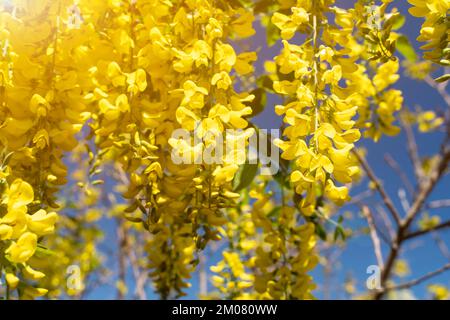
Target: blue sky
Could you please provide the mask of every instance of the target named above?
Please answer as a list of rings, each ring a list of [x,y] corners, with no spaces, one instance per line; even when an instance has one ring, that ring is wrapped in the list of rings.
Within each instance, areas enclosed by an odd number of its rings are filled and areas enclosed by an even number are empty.
[[[402,185],[396,173],[388,167],[383,158],[388,153],[397,161],[408,176],[412,177],[413,170],[406,152],[405,135],[402,133],[395,137],[383,137],[377,144],[365,139],[358,144],[368,149],[368,161],[394,200],[398,210],[402,211],[397,195],[397,191]],[[343,283],[347,275],[351,274],[357,281],[357,289],[362,290],[367,277],[366,268],[370,265],[376,264],[372,243],[368,235],[349,240],[346,248],[337,262],[333,267],[334,286]],[[442,256],[433,240],[427,236],[416,240],[410,241],[408,250],[402,255],[410,262],[411,274],[399,281],[405,281],[418,277],[443,265],[447,261]],[[427,85],[402,76],[400,81],[394,86],[403,91],[405,106],[411,109],[420,106],[425,109],[445,108],[445,103],[435,91]],[[410,6],[405,0],[394,1],[394,4],[406,18],[406,22],[400,32],[408,36],[417,50],[420,46],[415,39],[419,32],[422,21],[409,15],[406,10]],[[255,22],[257,36],[252,39],[254,47],[261,47],[260,58],[256,65],[258,73],[262,71],[263,62],[272,58],[277,55],[280,49],[279,44],[269,48],[265,45],[264,30]],[[256,118],[254,122],[264,129],[277,128],[281,122],[280,118],[273,113],[273,106],[278,102],[276,97],[270,96],[265,111]],[[442,137],[437,133],[417,136],[421,155],[430,155],[436,152]],[[414,288],[411,293],[416,297],[423,298],[427,297],[426,286],[430,283],[439,283],[450,286],[450,271]],[[444,178],[429,198],[433,200],[450,198],[450,179]],[[106,285],[95,290],[87,297],[97,299],[110,299],[115,298],[115,291],[112,285]],[[115,244],[114,222],[103,220],[103,226],[106,232],[105,244]],[[354,219],[344,227],[358,228],[366,225],[365,219],[358,218],[356,214]],[[188,298],[195,299],[198,287],[198,279],[195,274],[192,280],[192,287],[188,292]],[[324,280],[322,267],[318,267],[313,273],[316,282],[321,284]],[[442,219],[449,218],[448,209],[443,208],[429,213],[440,215]],[[450,232],[445,230],[440,233],[444,241],[450,246]],[[357,194],[367,186],[367,181],[363,181],[352,193]],[[346,298],[342,293],[340,295],[332,294],[331,298]],[[375,198],[369,204],[373,205],[380,203],[379,198]],[[337,5],[354,2],[341,0],[337,1]],[[318,298],[322,298],[323,294],[319,290],[316,294]],[[112,261],[108,260],[112,269],[116,268]],[[387,255],[388,249],[383,246],[383,253]],[[212,256],[212,260],[218,260],[218,254]],[[157,297],[149,292],[149,299]]]

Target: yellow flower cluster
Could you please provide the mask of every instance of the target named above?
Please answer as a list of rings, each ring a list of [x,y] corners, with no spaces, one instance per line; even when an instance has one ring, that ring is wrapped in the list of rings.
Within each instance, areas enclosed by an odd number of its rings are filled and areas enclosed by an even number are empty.
[[[360,172],[351,152],[364,127],[366,135],[377,141],[382,134],[396,134],[395,115],[402,105],[401,91],[390,88],[398,79],[399,66],[391,51],[395,35],[367,41],[353,27],[367,18],[361,1],[348,11],[333,6],[334,0],[279,0],[280,11],[273,15],[272,22],[280,31],[284,48],[269,67],[274,91],[285,99],[274,111],[283,118],[283,140],[277,140],[284,160],[292,161],[288,177],[296,195],[283,193],[281,207],[273,205],[268,181],[257,182],[241,206],[237,203],[240,195],[233,191],[233,180],[246,157],[245,147],[255,130],[248,123],[256,96],[244,90],[257,57],[255,52],[236,52],[238,40],[252,36],[254,16],[251,7],[243,2],[216,0],[11,0],[0,5],[0,147],[6,156],[1,168],[0,237],[0,276],[4,275],[9,289],[18,288],[18,297],[31,298],[45,294],[46,290],[29,284],[41,283],[51,290],[50,296],[77,295],[79,291],[57,289],[64,283],[63,269],[77,260],[85,277],[95,268],[97,231],[89,224],[101,215],[93,208],[100,199],[96,186],[101,180],[90,181],[109,165],[122,182],[120,190],[129,203],[127,209],[118,204],[113,214],[116,219],[118,211],[131,221],[140,223],[132,232],[146,230],[148,238],[144,239],[148,269],[155,288],[162,298],[182,297],[198,261],[197,250],[203,250],[209,241],[225,239],[230,246],[223,252],[223,259],[212,270],[220,275],[213,278],[213,283],[226,298],[310,299],[314,285],[308,273],[318,261],[314,251],[316,239],[312,218],[324,196],[339,206],[349,199],[347,187]],[[58,233],[52,237],[57,215],[48,208],[57,208],[56,195],[68,181],[65,157],[70,151],[84,171],[78,182],[86,211],[75,217],[62,219],[62,232],[72,235],[72,239],[59,239]],[[430,5],[415,0],[413,13],[434,21],[432,31],[427,21],[421,37],[433,51],[429,59],[442,59],[441,49],[443,16],[449,1],[435,1]],[[45,262],[36,253],[46,251],[43,244],[56,248],[59,253]],[[434,117],[424,114],[422,128],[431,129],[438,125]],[[191,136],[186,140],[172,134],[181,128]],[[293,44],[298,35],[307,37],[301,45]],[[81,147],[87,147],[87,159],[80,152]],[[45,275],[34,267],[52,274],[40,282]],[[80,256],[69,251],[76,247]],[[389,0],[383,0],[383,13]],[[373,41],[380,41],[374,52]],[[376,57],[366,64],[358,62]]]
[[[35,282],[46,275],[32,268],[34,255],[45,249],[38,244],[43,236],[53,233],[57,214],[53,212],[47,212],[49,207],[57,208],[55,194],[60,186],[66,183],[67,169],[62,160],[64,153],[73,149],[77,142],[75,136],[80,130],[85,119],[85,107],[82,102],[81,85],[84,75],[80,72],[84,51],[79,47],[83,40],[80,33],[73,29],[68,22],[71,13],[61,10],[73,2],[70,1],[4,1],[0,6],[0,44],[2,51],[0,58],[0,143],[3,154],[8,154],[7,164],[2,164],[2,211],[0,215],[0,258],[3,262],[0,266],[0,273],[5,272],[5,277],[8,284],[7,296],[16,288],[20,298],[32,298],[46,294],[46,289],[33,287]]]
[[[409,9],[410,14],[416,17],[423,18],[425,19],[420,31],[420,35],[416,40],[427,43],[421,48],[426,51],[424,55],[425,59],[438,63],[442,63],[449,64],[450,52],[449,45],[450,35],[448,31],[450,23],[449,17],[448,16],[450,8],[450,1],[446,0],[408,0],[409,3],[414,6]]]
[[[216,274],[211,277],[212,284],[217,288],[221,298],[230,299],[313,299],[312,291],[315,287],[312,278],[308,273],[314,268],[318,261],[314,248],[316,243],[315,226],[311,223],[299,224],[300,213],[293,206],[287,205],[277,206],[273,199],[273,192],[271,188],[272,179],[261,178],[257,179],[243,195],[239,207],[228,210],[226,215],[227,223],[220,228],[222,237],[228,246],[222,253],[224,258],[210,269]],[[282,202],[287,204],[293,192],[284,192]],[[210,297],[216,297],[213,292]]]
[[[0,257],[6,257],[2,261],[0,272],[5,272],[5,278],[8,284],[8,290],[12,290],[19,287],[20,296],[25,299],[40,296],[48,291],[42,288],[37,288],[27,285],[26,280],[37,280],[42,278],[46,275],[39,271],[33,269],[29,262],[35,253],[38,247],[38,238],[42,236],[50,234],[54,231],[54,227],[57,217],[55,212],[47,212],[41,209],[33,213],[29,211],[29,207],[34,200],[34,193],[31,185],[20,179],[16,179],[8,186],[6,179],[2,179],[2,186],[4,189],[1,200],[1,208],[3,212],[0,219]]]
[[[337,203],[342,203],[349,199],[347,186],[337,186],[336,182],[349,183],[359,170],[350,153],[354,143],[361,137],[353,119],[358,110],[357,91],[349,90],[342,85],[356,70],[353,59],[346,56],[350,55],[349,43],[352,36],[352,22],[351,15],[343,10],[336,10],[336,26],[329,23],[327,15],[331,1],[309,1],[298,0],[296,6],[291,8],[292,15],[275,14],[271,20],[281,31],[284,49],[275,60],[279,71],[285,78],[274,81],[273,87],[276,92],[286,97],[286,103],[275,107],[276,114],[284,116],[284,122],[287,126],[283,133],[287,140],[277,142],[282,151],[282,159],[295,161],[290,179],[297,193],[303,196],[299,203],[302,213],[309,216],[315,212],[317,199],[323,191],[327,197]],[[308,39],[301,45],[296,45],[287,41],[295,35],[291,29],[307,33]],[[339,50],[337,46],[344,48]]]
[[[89,69],[92,79],[92,89],[84,97],[86,103],[93,106],[91,128],[101,159],[119,161],[130,178],[129,188],[124,195],[131,203],[128,212],[142,211],[144,226],[154,235],[149,250],[149,266],[158,291],[164,296],[181,295],[191,271],[195,248],[202,249],[208,240],[215,239],[217,231],[207,225],[222,215],[220,209],[230,205],[238,195],[231,192],[231,183],[245,155],[239,148],[254,131],[248,130],[225,135],[225,129],[246,129],[248,124],[244,117],[252,114],[248,104],[255,97],[247,93],[236,93],[233,86],[235,76],[252,72],[251,62],[257,58],[253,52],[236,53],[228,39],[250,37],[254,32],[252,25],[253,17],[251,12],[243,8],[235,8],[225,2],[215,2],[203,0],[177,1],[143,1],[99,1],[80,1],[85,27],[97,31],[90,39],[92,51],[90,55],[94,66]],[[192,135],[192,142],[172,136],[173,130],[182,128]],[[173,153],[192,161],[191,163],[174,163]],[[209,151],[222,146],[223,154]],[[225,143],[236,147],[225,148]],[[224,134],[223,140],[215,139]]]
[[[377,141],[382,134],[395,135],[400,129],[394,125],[396,119],[394,114],[401,108],[403,101],[401,91],[389,88],[398,80],[399,63],[394,57],[376,59],[372,58],[368,64],[363,62],[373,54],[373,41],[366,41],[353,27],[370,18],[365,13],[367,8],[357,3],[354,8],[346,10],[330,6],[335,1],[320,1],[298,0],[290,15],[275,13],[271,21],[281,30],[283,45],[282,53],[275,58],[276,67],[269,65],[269,69],[278,75],[272,75],[274,91],[284,97],[284,104],[275,106],[276,113],[284,118],[285,128],[283,134],[287,140],[278,141],[279,146],[283,151],[281,158],[295,162],[290,177],[290,181],[301,198],[299,205],[303,214],[310,216],[315,212],[318,198],[324,196],[340,206],[349,199],[347,185],[359,174],[359,168],[351,151],[361,135],[360,128],[366,128],[365,135]],[[302,45],[293,44],[290,38],[299,33],[306,35],[306,39]],[[376,50],[386,50],[380,42]],[[385,11],[385,2],[381,11]],[[357,114],[359,120],[353,120]],[[385,17],[381,16],[380,24]],[[334,23],[330,21],[334,16]]]
[[[227,242],[228,246],[222,253],[223,259],[209,269],[216,274],[211,277],[212,284],[218,291],[221,298],[230,299],[258,299],[262,296],[255,292],[254,287],[255,276],[253,274],[255,258],[255,249],[257,245],[257,231],[251,217],[251,211],[247,201],[243,201],[239,207],[227,210],[226,215],[226,224],[219,228],[220,232],[221,238]]]
[[[314,224],[309,222],[301,224],[299,222],[300,216],[297,209],[293,206],[283,205],[279,207],[274,206],[271,194],[267,192],[267,182],[260,182],[251,190],[250,195],[254,200],[252,212],[252,218],[255,225],[263,230],[263,240],[258,243],[254,262],[255,268],[255,291],[261,294],[263,298],[278,299],[313,299],[312,291],[316,288],[312,278],[308,273],[317,265],[318,258],[314,250],[317,239]],[[287,203],[287,199],[292,198],[292,194],[287,193],[283,195],[282,203]]]
[[[66,183],[67,169],[62,160],[64,152],[72,150],[77,144],[75,136],[81,129],[86,117],[86,107],[83,102],[82,87],[88,73],[82,73],[86,51],[81,44],[85,39],[83,34],[68,23],[71,14],[64,10],[72,2],[67,0],[19,1],[7,1],[0,10],[0,24],[2,28],[0,39],[3,53],[0,58],[1,86],[2,90],[0,112],[1,127],[0,132],[0,143],[5,150],[14,152],[10,164],[16,176],[26,178],[36,191],[36,197],[45,206],[57,207],[54,194],[60,186]]]

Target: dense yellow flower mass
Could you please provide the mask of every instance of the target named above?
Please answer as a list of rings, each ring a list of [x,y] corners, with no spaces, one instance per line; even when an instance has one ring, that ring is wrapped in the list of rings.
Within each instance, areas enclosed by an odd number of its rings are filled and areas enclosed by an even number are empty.
[[[295,161],[289,178],[297,193],[302,195],[299,206],[303,214],[309,216],[315,212],[318,198],[323,195],[337,204],[342,204],[349,199],[347,185],[358,175],[359,170],[351,151],[361,136],[359,127],[367,128],[364,134],[378,140],[381,134],[395,135],[399,129],[392,124],[395,120],[394,113],[400,109],[403,101],[401,91],[388,88],[398,80],[399,62],[393,58],[383,62],[371,61],[367,67],[365,63],[358,64],[361,58],[365,58],[374,45],[369,45],[356,34],[353,26],[368,18],[364,7],[357,3],[354,8],[347,10],[331,6],[335,1],[317,1],[299,0],[288,15],[277,13],[272,17],[272,22],[280,29],[283,42],[283,50],[275,59],[278,76],[274,76],[273,89],[279,94],[285,97],[285,104],[275,106],[275,112],[283,118],[286,127],[283,133],[287,139],[278,141],[284,159]],[[308,36],[302,45],[297,45],[291,40],[296,32]],[[369,70],[376,72],[372,79],[368,75]],[[330,19],[330,14],[334,15],[334,25]],[[380,10],[385,11],[385,3]],[[354,120],[357,114],[360,119]]]
[[[289,97],[284,105],[275,106],[276,114],[285,116],[283,120],[287,125],[283,133],[288,139],[277,143],[283,151],[282,157],[287,160],[293,160],[295,165],[290,176],[290,180],[298,194],[304,195],[299,205],[303,214],[310,215],[315,213],[318,185],[322,185],[327,196],[334,201],[342,203],[348,199],[348,192],[345,186],[337,187],[334,181],[349,183],[352,177],[358,173],[358,167],[353,164],[349,153],[354,144],[361,136],[352,119],[358,109],[357,94],[340,86],[344,79],[356,71],[351,58],[346,58],[353,52],[341,52],[333,47],[340,45],[350,50],[347,45],[351,36],[351,15],[339,10],[335,10],[337,27],[327,23],[326,11],[333,1],[298,1],[296,6],[291,9],[292,15],[275,14],[271,21],[280,29],[283,40],[283,50],[275,60],[280,73],[285,76],[286,80],[280,79],[274,81],[274,90],[278,93]],[[301,46],[289,42],[297,28],[308,35],[308,40]]]
[[[412,5],[414,6],[409,9],[410,14],[415,17],[424,18],[425,20],[420,31],[420,35],[416,40],[427,43],[421,47],[425,51],[424,58],[438,63],[442,63],[448,65],[448,62],[450,55],[449,45],[450,35],[448,31],[450,22],[448,16],[450,8],[450,1],[446,0],[407,0]]]
[[[290,161],[287,177],[291,186],[272,187],[276,179],[259,179],[247,184],[251,190],[236,190],[234,185],[247,155],[246,147],[256,130],[249,118],[257,112],[258,88],[250,92],[258,54],[239,43],[255,34],[253,4],[245,1],[201,0],[12,0],[0,5],[0,142],[2,158],[0,177],[0,278],[7,280],[7,297],[16,288],[18,298],[80,296],[86,287],[67,288],[64,270],[77,262],[85,280],[100,263],[96,246],[100,235],[94,224],[103,216],[96,204],[114,202],[112,217],[138,223],[133,232],[145,232],[145,265],[157,293],[163,298],[177,298],[183,296],[199,261],[199,252],[214,240],[228,244],[219,263],[211,269],[215,274],[211,280],[222,298],[312,299],[315,286],[309,273],[317,264],[315,224],[312,220],[324,198],[340,206],[350,199],[348,186],[360,173],[352,151],[362,132],[373,140],[398,133],[395,114],[402,107],[401,91],[391,88],[398,80],[399,63],[393,55],[396,34],[384,29],[382,37],[374,39],[379,30],[370,24],[364,1],[357,1],[354,8],[345,10],[334,6],[334,0],[275,1],[273,5],[280,10],[272,15],[271,22],[281,34],[282,50],[272,63],[266,63],[274,91],[283,97],[283,103],[274,107],[276,114],[283,117],[283,138],[276,142],[282,151],[282,161]],[[448,8],[448,1],[436,1],[426,6],[420,1],[409,1],[417,7],[411,13],[428,19],[420,39],[426,41],[430,60],[442,59],[443,14]],[[119,205],[99,189],[108,168],[121,180],[118,188],[124,200]],[[422,129],[437,126],[430,115],[423,114]],[[180,128],[190,135],[188,139],[175,135]],[[388,1],[380,3],[383,22]],[[282,205],[278,206],[275,199],[282,188]],[[78,190],[73,193],[71,181],[75,179]],[[76,159],[68,166],[68,155]]]
[[[35,297],[40,296],[46,293],[47,289],[37,288],[37,289],[27,285],[26,280],[38,280],[46,275],[41,272],[33,269],[29,262],[37,250],[38,242],[37,244],[38,237],[52,233],[57,219],[57,214],[54,212],[47,212],[41,209],[34,213],[30,212],[27,206],[31,204],[35,199],[33,189],[30,184],[20,179],[16,179],[9,185],[4,177],[1,182],[4,189],[2,196],[1,203],[2,208],[5,212],[0,219],[0,241],[1,239],[0,255],[6,257],[4,269],[6,273],[6,280],[10,289],[14,289],[21,285],[21,288],[24,292],[24,297]]]

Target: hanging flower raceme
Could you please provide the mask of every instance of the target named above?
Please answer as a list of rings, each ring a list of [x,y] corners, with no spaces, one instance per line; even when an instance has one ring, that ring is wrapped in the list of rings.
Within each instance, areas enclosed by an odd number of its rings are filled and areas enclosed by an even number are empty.
[[[358,167],[354,164],[350,153],[354,143],[361,137],[353,119],[358,109],[358,93],[343,86],[346,78],[350,77],[357,69],[347,49],[338,49],[336,47],[347,48],[352,31],[350,16],[340,9],[336,16],[336,26],[328,21],[329,6],[334,1],[298,1],[296,6],[291,9],[291,15],[275,14],[271,21],[282,31],[283,49],[280,55],[276,57],[275,61],[283,78],[274,82],[274,90],[285,97],[286,104],[276,106],[275,110],[278,115],[283,115],[286,128],[283,133],[287,139],[277,143],[283,151],[282,158],[293,161],[294,165],[290,176],[290,180],[298,194],[302,195],[299,205],[302,213],[308,216],[315,212],[317,198],[323,194],[336,203],[342,203],[349,199],[347,186],[338,186],[337,183],[349,183],[358,172]],[[296,21],[294,31],[298,30],[309,37],[301,46],[288,42],[295,34],[285,22],[285,20]]]
[[[351,24],[356,26],[348,45],[352,49],[348,56],[359,63],[355,66],[356,71],[348,76],[346,83],[348,90],[359,93],[355,96],[355,102],[358,106],[358,115],[357,126],[364,130],[364,136],[378,141],[382,135],[394,136],[400,132],[400,128],[396,125],[397,113],[401,108],[403,103],[402,91],[392,88],[399,79],[399,60],[394,56],[395,44],[398,39],[399,35],[393,31],[393,27],[400,16],[395,8],[388,12],[388,5],[391,1],[384,1],[379,5],[373,4],[369,6],[359,2],[348,12],[336,10],[337,20],[342,21],[346,19]]]
[[[0,133],[0,140],[3,148],[14,152],[10,164],[15,174],[20,177],[26,177],[35,189],[36,197],[45,205],[56,207],[54,194],[60,186],[66,183],[67,169],[62,160],[64,153],[73,149],[77,143],[75,136],[80,130],[86,118],[86,108],[82,96],[84,85],[88,75],[84,60],[87,50],[83,43],[86,35],[69,23],[72,14],[65,9],[74,2],[66,0],[51,1],[46,0],[35,2],[11,1],[2,7],[1,16],[3,53],[2,58],[2,90],[0,118],[2,122]]]
[[[44,273],[31,268],[46,249],[39,244],[42,237],[53,233],[57,214],[49,212],[48,207],[57,208],[55,193],[66,183],[67,169],[63,162],[63,155],[78,145],[75,136],[80,130],[86,118],[86,108],[83,103],[82,94],[88,73],[83,60],[86,54],[87,48],[83,46],[84,39],[80,30],[69,22],[72,16],[66,9],[73,1],[44,1],[10,1],[0,6],[0,23],[2,30],[0,38],[2,53],[0,57],[1,88],[0,105],[0,142],[3,154],[8,154],[8,174],[1,180],[5,190],[2,199],[2,204],[6,209],[0,214],[1,236],[3,252],[8,262],[4,267],[9,290],[18,287],[18,298],[32,298],[45,294],[47,290],[34,288],[36,281],[44,277]]]
[[[19,297],[23,299],[33,298],[41,296],[45,294],[47,290],[43,288],[35,288],[29,283],[45,277],[45,274],[34,269],[31,259],[36,253],[38,249],[38,239],[43,236],[53,233],[57,215],[55,212],[48,212],[42,209],[35,212],[30,211],[35,198],[32,186],[26,182],[20,179],[16,179],[9,185],[5,176],[1,181],[2,192],[0,205],[2,213],[0,215],[0,258],[3,262],[1,267],[0,272],[5,274],[6,283],[8,284],[8,294],[11,294],[12,290],[18,288]]]
[[[252,70],[249,63],[256,58],[248,51],[238,56],[228,41],[231,37],[247,37],[253,34],[251,13],[243,8],[234,8],[225,3],[214,4],[208,1],[124,1],[89,7],[83,16],[87,25],[101,26],[108,37],[98,36],[92,38],[93,55],[98,62],[90,69],[93,79],[93,91],[84,97],[86,102],[98,106],[92,117],[91,127],[101,159],[119,161],[130,176],[129,190],[123,195],[132,202],[127,211],[134,214],[137,209],[142,212],[144,225],[154,236],[149,254],[152,276],[162,296],[180,295],[191,270],[195,247],[203,248],[208,240],[217,238],[217,231],[208,225],[208,220],[222,215],[220,209],[232,204],[237,195],[231,192],[231,182],[245,154],[241,147],[252,133],[251,129],[224,134],[226,129],[245,129],[248,123],[244,118],[252,113],[248,104],[254,97],[246,93],[235,93],[233,68],[242,75]],[[175,129],[184,129],[193,139],[180,139],[172,135]],[[207,152],[222,147],[223,153]],[[174,155],[178,155],[184,160],[179,163]]]
[[[253,60],[251,53],[243,53],[238,56],[233,48],[228,42],[231,37],[243,38],[253,34],[252,24],[253,18],[250,12],[241,8],[236,9],[225,3],[213,3],[209,1],[188,1],[179,5],[174,18],[175,26],[167,36],[171,41],[173,86],[179,81],[178,87],[170,91],[170,101],[176,101],[175,120],[175,127],[183,130],[190,137],[186,138],[173,137],[168,140],[170,147],[170,159],[166,158],[165,168],[167,173],[164,177],[162,192],[170,200],[158,208],[161,221],[157,226],[171,230],[168,225],[184,225],[181,229],[192,233],[194,249],[203,249],[209,240],[219,240],[217,227],[224,223],[222,209],[233,205],[238,195],[232,192],[231,183],[239,167],[245,160],[245,149],[247,142],[253,131],[246,128],[248,124],[245,119],[252,111],[248,104],[255,97],[246,93],[236,93],[233,84],[236,76],[232,74],[233,68],[240,74],[248,72],[249,62]],[[181,243],[191,244],[185,236]],[[190,245],[183,253],[191,249]],[[184,160],[175,164],[180,159]]]
[[[450,23],[449,18],[450,2],[447,0],[433,0],[429,1],[421,0],[408,0],[409,3],[414,6],[409,9],[410,14],[416,17],[425,19],[420,31],[420,35],[417,39],[418,41],[427,43],[420,48],[425,50],[424,58],[431,61],[445,65],[449,65],[450,52],[449,43],[450,36],[448,31]]]

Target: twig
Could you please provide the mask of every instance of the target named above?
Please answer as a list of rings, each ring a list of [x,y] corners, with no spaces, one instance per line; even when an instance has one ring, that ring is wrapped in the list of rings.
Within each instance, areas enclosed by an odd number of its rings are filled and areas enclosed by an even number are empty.
[[[450,262],[439,269],[428,273],[423,276],[411,281],[401,284],[385,288],[383,291],[384,292],[395,290],[406,289],[419,284],[429,279],[446,271],[450,269]]]
[[[383,187],[366,160],[357,153],[357,151],[353,150],[353,154],[355,155],[359,162],[371,181],[375,184],[376,189],[380,194],[384,203],[392,215],[395,221],[399,226],[400,222],[400,216],[391,199]]]
[[[406,134],[407,144],[407,148],[409,157],[413,165],[414,171],[418,185],[422,180],[424,175],[420,158],[418,148],[414,134],[414,133],[410,125],[404,120],[400,116],[400,122]]]
[[[439,249],[442,254],[446,259],[450,261],[450,253],[449,249],[445,243],[442,239],[437,232],[431,232],[431,234]]]
[[[370,234],[374,247],[378,266],[382,269],[384,268],[383,258],[381,248],[380,241],[378,235],[377,236],[376,226],[373,219],[371,210],[367,206],[363,206],[362,211],[367,220],[370,232]]]
[[[431,231],[435,231],[446,228],[450,227],[450,221],[446,221],[446,222],[439,224],[431,228],[422,230],[415,231],[407,234],[404,238],[406,240],[414,238],[431,232]]]
[[[426,208],[433,209],[435,209],[445,207],[450,207],[450,199],[442,199],[444,200],[440,200],[430,201],[426,206]]]
[[[383,207],[381,205],[377,205],[376,208],[377,211],[382,219],[385,226],[388,231],[388,233],[390,237],[390,242],[389,242],[390,244],[392,240],[395,236],[395,232],[392,223]]]
[[[399,176],[409,193],[409,194],[413,194],[414,192],[414,188],[404,171],[400,168],[400,166],[394,158],[388,153],[384,154],[384,158],[386,162]]]
[[[383,270],[381,278],[381,284],[383,287],[389,278],[396,259],[399,253],[401,245],[405,238],[407,231],[414,219],[420,212],[428,195],[431,193],[435,186],[446,170],[450,159],[450,150],[445,150],[448,139],[447,136],[443,143],[441,150],[442,156],[431,171],[428,181],[423,182],[413,203],[404,220],[400,222],[397,232],[397,234]],[[376,292],[375,299],[381,299],[386,291]]]

